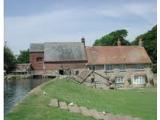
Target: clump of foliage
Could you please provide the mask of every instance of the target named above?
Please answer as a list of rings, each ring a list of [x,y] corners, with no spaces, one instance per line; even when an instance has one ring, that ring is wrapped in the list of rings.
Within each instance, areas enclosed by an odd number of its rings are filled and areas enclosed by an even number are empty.
[[[117,40],[119,39],[120,40],[122,45],[130,45],[130,44],[126,39],[127,34],[128,36],[128,31],[124,29],[120,29],[122,30],[117,30],[105,35],[99,39],[96,40],[94,44],[94,46],[113,46],[117,45]]]
[[[157,25],[155,25],[151,30],[147,32],[136,37],[136,38],[132,43],[132,45],[137,45],[138,43],[139,38],[142,38],[143,42],[143,45],[150,57],[153,63],[152,68],[153,72],[157,72]]]
[[[20,53],[17,58],[17,63],[29,63],[29,49],[27,50],[20,51]]]
[[[5,46],[4,49],[4,68],[6,71],[8,73],[14,69],[16,65],[16,59],[13,53],[9,48]]]

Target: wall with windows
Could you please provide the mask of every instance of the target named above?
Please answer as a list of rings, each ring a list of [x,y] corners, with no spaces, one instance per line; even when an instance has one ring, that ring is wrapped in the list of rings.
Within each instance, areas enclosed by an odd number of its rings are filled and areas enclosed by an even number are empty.
[[[43,70],[43,59],[44,55],[43,57],[43,52],[38,52],[40,53],[36,52],[38,53],[30,53],[30,62],[33,69],[34,70]]]
[[[151,66],[147,65],[149,64],[113,64],[115,65],[111,64],[107,64],[103,65],[91,65],[87,66],[90,68],[88,69],[95,70],[104,70],[108,72],[113,72],[113,70],[118,69],[116,70],[120,70],[120,72],[125,72],[127,70],[142,71],[146,68]]]

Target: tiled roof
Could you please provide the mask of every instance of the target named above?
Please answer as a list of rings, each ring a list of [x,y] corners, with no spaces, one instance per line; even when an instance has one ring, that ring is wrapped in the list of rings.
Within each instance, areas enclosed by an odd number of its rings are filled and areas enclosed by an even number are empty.
[[[95,46],[91,47],[87,47],[87,53],[88,61],[88,65],[99,64],[130,64],[147,63],[151,63],[151,61],[144,47],[136,46]]]

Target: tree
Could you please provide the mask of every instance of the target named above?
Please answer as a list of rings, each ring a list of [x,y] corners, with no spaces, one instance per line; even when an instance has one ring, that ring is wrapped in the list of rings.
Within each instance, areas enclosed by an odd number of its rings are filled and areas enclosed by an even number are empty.
[[[7,47],[4,47],[4,68],[8,74],[10,72],[15,68],[16,64],[16,59],[14,55],[13,56],[13,52]]]
[[[153,63],[153,72],[157,72],[157,66],[156,68],[157,64],[157,25],[155,25],[151,30],[147,32],[136,37],[136,38],[132,43],[132,45],[137,45],[138,43],[139,38],[142,38],[143,42],[143,45],[150,57]]]
[[[112,32],[108,34],[107,34],[99,39],[97,39],[93,45],[96,46],[102,46],[100,45],[105,46],[113,46],[117,45],[117,40],[119,39],[120,40],[122,45],[130,45],[130,44],[126,39],[127,34],[128,34],[127,30],[123,29],[119,30],[117,30]]]
[[[29,63],[29,49],[27,50],[20,51],[20,53],[17,58],[17,63]]]

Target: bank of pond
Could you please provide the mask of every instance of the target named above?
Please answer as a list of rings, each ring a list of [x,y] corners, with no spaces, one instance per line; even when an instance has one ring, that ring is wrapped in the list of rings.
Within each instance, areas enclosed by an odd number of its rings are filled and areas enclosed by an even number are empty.
[[[73,119],[80,120],[93,120],[93,118],[89,117],[85,117],[79,114],[73,113],[56,108],[51,108],[51,107],[47,105],[49,104],[51,99],[56,98],[60,100],[64,101],[68,103],[72,102],[80,106],[85,106],[90,109],[95,109],[99,111],[104,111],[107,113],[125,115],[142,118],[144,120],[156,120],[157,111],[156,113],[157,105],[157,98],[156,96],[157,92],[156,88],[148,88],[121,90],[109,90],[97,89],[89,87],[86,86],[82,84],[78,84],[69,79],[63,78],[56,78],[52,80],[50,80],[32,90],[28,95],[26,98],[17,105],[7,114],[5,119],[8,120],[21,120],[25,118],[25,120],[31,120],[29,119],[36,120],[69,120]],[[34,82],[31,80],[29,80],[28,83],[27,91],[29,91],[35,86],[32,86]],[[18,91],[22,90],[22,88],[17,89],[19,88],[15,89]],[[23,84],[27,84],[22,82],[22,87],[25,88]]]
[[[13,76],[12,79],[5,79],[4,82],[4,109],[5,115],[12,109],[14,105],[21,101],[28,92],[37,86],[44,82],[50,80],[48,79],[43,79],[39,78],[35,79],[32,78],[28,79],[30,78],[26,78],[23,76],[24,77],[20,76]]]

